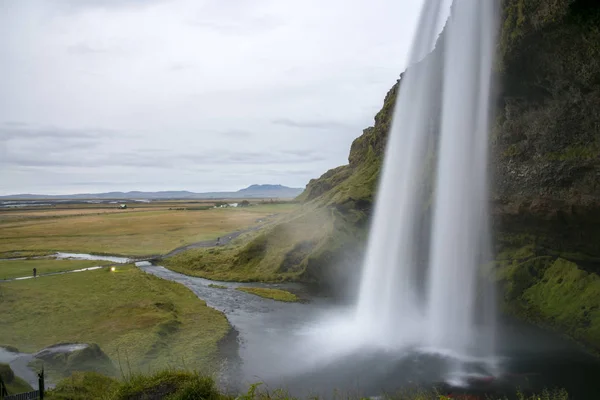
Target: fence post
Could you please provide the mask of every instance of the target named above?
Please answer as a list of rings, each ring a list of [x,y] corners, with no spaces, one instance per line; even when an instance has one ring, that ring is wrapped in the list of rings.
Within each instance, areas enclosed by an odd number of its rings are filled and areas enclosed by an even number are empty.
[[[5,397],[3,396],[8,396],[8,393],[5,385],[1,377],[0,378],[0,399],[2,399]]]
[[[42,366],[42,370],[41,373],[38,374],[38,381],[39,395],[39,399],[42,400],[44,399],[44,389],[45,391],[44,382],[44,370]]]

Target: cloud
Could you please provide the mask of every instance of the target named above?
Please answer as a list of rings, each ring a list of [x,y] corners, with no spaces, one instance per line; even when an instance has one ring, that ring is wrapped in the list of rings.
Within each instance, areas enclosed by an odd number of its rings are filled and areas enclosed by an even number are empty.
[[[5,121],[4,124],[4,126],[9,127],[14,127],[19,128],[26,127],[28,124],[24,122],[16,121]]]
[[[236,138],[248,138],[253,137],[254,133],[244,130],[233,129],[231,130],[226,130],[217,132],[218,135],[222,135],[227,137]]]
[[[279,125],[295,128],[320,129],[328,130],[335,129],[348,129],[352,127],[346,123],[336,121],[314,120],[298,121],[286,118],[280,118],[278,119],[272,120],[272,124]]]
[[[422,0],[332,0],[324,2],[317,0],[50,0],[0,2],[0,47],[2,70],[0,77],[0,192],[68,192],[78,190],[77,182],[96,182],[85,189],[100,191],[119,189],[169,189],[175,187],[194,191],[233,190],[261,181],[300,186],[329,169],[346,163],[350,145],[381,108],[386,91],[393,85],[402,69]]]
[[[193,65],[184,63],[174,63],[167,67],[167,70],[175,72],[191,69],[193,68]]]
[[[55,5],[56,4],[64,10],[73,11],[83,11],[87,9],[93,8],[109,10],[111,9],[134,8],[143,8],[155,4],[167,2],[171,0],[54,0]]]
[[[45,127],[36,126],[23,123],[5,123],[4,126],[0,126],[0,141],[19,140],[58,139],[93,139],[100,140],[112,137],[117,133],[113,131],[104,129],[72,129],[49,126]]]
[[[100,54],[109,52],[105,49],[93,47],[86,43],[81,42],[67,47],[68,53],[78,55]]]
[[[266,16],[257,17],[241,19],[225,18],[221,20],[216,20],[206,19],[202,17],[198,17],[194,19],[189,20],[189,24],[197,28],[213,31],[220,34],[230,36],[235,36],[259,34],[263,34],[268,33],[284,25],[283,22],[275,18]]]
[[[186,169],[211,166],[216,168],[245,165],[286,165],[293,164],[298,165],[309,164],[326,160],[326,156],[315,151],[309,150],[301,152],[292,150],[279,152],[250,152],[225,150],[190,153],[169,153],[155,149],[143,149],[133,152],[126,152],[114,151],[108,154],[96,151],[96,148],[88,143],[62,143],[52,147],[52,151],[40,152],[40,147],[28,147],[24,151],[12,151],[1,161],[4,165],[35,168],[40,167],[69,167],[84,168],[127,167],[143,168]],[[87,150],[72,152],[70,150]],[[48,148],[45,143],[41,147]]]
[[[216,152],[212,151],[201,154],[195,154],[181,155],[178,157],[191,161],[197,165],[205,164],[216,165],[229,165],[233,164],[240,165],[290,164],[304,164],[326,160],[325,156],[315,151],[308,151],[302,154],[295,154],[289,151],[275,152],[240,152],[222,151]]]

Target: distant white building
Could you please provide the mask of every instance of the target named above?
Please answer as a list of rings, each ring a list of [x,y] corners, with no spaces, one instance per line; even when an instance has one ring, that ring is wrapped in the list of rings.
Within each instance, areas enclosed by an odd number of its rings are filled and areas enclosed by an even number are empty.
[[[238,203],[229,203],[228,206],[231,207],[238,207]]]

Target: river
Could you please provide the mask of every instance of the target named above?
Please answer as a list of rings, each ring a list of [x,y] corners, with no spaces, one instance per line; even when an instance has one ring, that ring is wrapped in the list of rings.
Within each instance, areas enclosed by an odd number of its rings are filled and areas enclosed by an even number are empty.
[[[229,363],[227,381],[237,383],[237,388],[242,390],[252,383],[263,382],[270,388],[281,387],[298,396],[320,395],[329,396],[335,392],[352,395],[375,396],[417,386],[428,387],[441,382],[444,366],[450,360],[444,356],[409,350],[402,353],[346,346],[352,336],[351,326],[342,322],[350,307],[337,304],[330,299],[312,296],[310,303],[285,303],[263,298],[232,289],[243,284],[218,282],[230,289],[211,288],[207,286],[215,281],[183,275],[159,266],[143,263],[140,268],[153,275],[185,285],[210,306],[224,313],[238,334],[238,359]],[[600,397],[600,361],[585,352],[576,344],[557,335],[520,322],[507,320],[500,324],[498,351],[503,377],[490,382],[474,373],[469,392],[514,393],[517,388],[524,390],[541,390],[545,388],[566,388],[574,399],[590,399]],[[294,291],[303,289],[300,285],[288,284],[275,285],[264,284],[253,284],[257,286],[279,287]]]

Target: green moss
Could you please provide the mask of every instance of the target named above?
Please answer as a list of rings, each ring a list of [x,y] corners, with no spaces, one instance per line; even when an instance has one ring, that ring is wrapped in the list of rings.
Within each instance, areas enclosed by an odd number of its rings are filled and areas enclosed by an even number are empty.
[[[600,158],[600,145],[597,143],[592,143],[587,145],[575,145],[569,146],[559,153],[557,152],[547,153],[547,160],[558,161],[585,160],[591,160]]]
[[[503,157],[508,158],[516,157],[522,154],[522,150],[520,148],[517,144],[512,144],[506,148],[502,154]]]
[[[539,281],[524,292],[523,298],[531,307],[530,311],[537,313],[547,321],[565,330],[570,334],[597,348],[600,348],[600,276],[583,271],[574,263],[559,258],[545,272]]]
[[[521,247],[511,248],[512,247],[506,248],[497,255],[497,260],[505,261],[507,260],[513,262],[518,262],[531,257],[535,256],[534,249],[534,244],[527,244]]]
[[[243,287],[238,287],[237,290],[256,295],[265,298],[286,302],[296,302],[300,299],[294,294],[284,290],[267,288]]]
[[[509,302],[519,299],[527,289],[535,284],[540,278],[544,270],[552,260],[552,257],[543,256],[541,257],[535,257],[531,258],[526,261],[519,263],[515,260],[510,264],[505,265],[499,270],[498,275],[499,279],[505,283],[504,290],[506,300]]]

